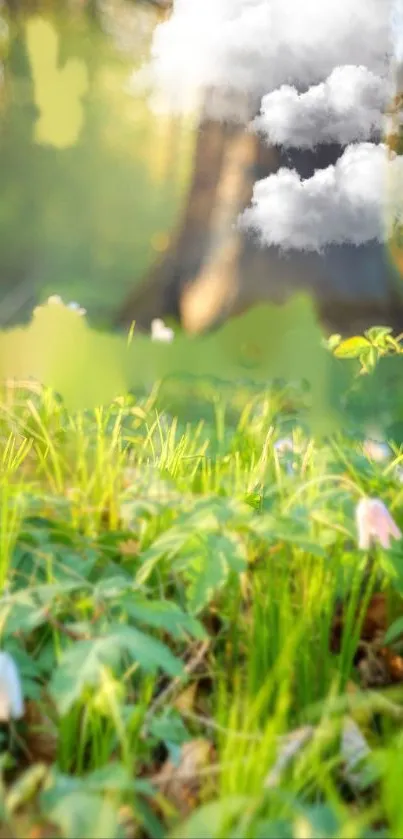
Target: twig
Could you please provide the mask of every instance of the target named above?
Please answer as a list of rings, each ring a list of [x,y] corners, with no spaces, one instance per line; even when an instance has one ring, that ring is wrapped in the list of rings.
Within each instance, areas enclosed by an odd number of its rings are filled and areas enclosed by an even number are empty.
[[[219,774],[226,769],[232,768],[238,763],[234,761],[233,762],[229,762],[217,764],[211,764],[208,766],[193,770],[179,770],[175,772],[174,779],[175,782],[179,780],[188,780],[213,774]],[[154,785],[164,786],[172,780],[161,774],[158,773],[146,779],[148,782]]]
[[[184,674],[181,676],[176,678],[159,694],[151,705],[145,717],[142,733],[143,737],[146,732],[149,720],[160,707],[170,697],[181,687],[184,677],[189,675],[195,671],[200,663],[203,659],[210,645],[210,639],[206,639],[201,645],[194,656],[186,665]]]

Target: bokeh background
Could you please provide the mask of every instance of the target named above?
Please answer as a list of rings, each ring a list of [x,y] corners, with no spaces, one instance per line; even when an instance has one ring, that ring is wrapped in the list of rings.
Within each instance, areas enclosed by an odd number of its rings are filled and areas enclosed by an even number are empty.
[[[51,294],[60,294],[66,301],[75,300],[87,309],[90,323],[103,328],[128,328],[133,319],[147,330],[153,317],[180,317],[186,329],[205,329],[263,300],[277,301],[306,288],[312,292],[322,324],[331,331],[353,333],[379,322],[403,331],[401,247],[397,237],[393,245],[328,247],[325,256],[295,253],[283,260],[272,248],[263,249],[236,230],[236,217],[249,204],[254,182],[284,165],[295,167],[303,178],[335,162],[342,151],[338,146],[318,147],[315,151],[288,153],[269,147],[239,125],[203,118],[203,106],[192,118],[153,114],[147,99],[130,85],[133,73],[148,57],[154,28],[169,14],[170,0],[4,0],[0,5],[0,329],[28,321],[33,307]],[[60,64],[74,56],[86,62],[90,85],[84,100],[84,126],[74,147],[62,150],[32,142],[37,115],[31,69],[26,50],[24,20],[39,13],[53,23],[60,40]],[[254,103],[242,103],[253,112]]]
[[[140,281],[156,258],[167,248],[185,198],[191,164],[194,133],[188,119],[155,117],[144,98],[126,89],[132,73],[147,55],[152,32],[162,12],[152,2],[87,2],[83,0],[35,3],[13,1],[0,5],[0,322],[3,327],[28,320],[34,304],[56,292],[67,300],[76,300],[87,309],[92,323],[108,327],[129,291]],[[36,113],[30,64],[27,57],[23,25],[24,17],[40,12],[54,25],[60,37],[60,62],[74,56],[84,60],[89,74],[89,89],[84,101],[85,121],[77,143],[73,147],[61,150],[32,142]]]

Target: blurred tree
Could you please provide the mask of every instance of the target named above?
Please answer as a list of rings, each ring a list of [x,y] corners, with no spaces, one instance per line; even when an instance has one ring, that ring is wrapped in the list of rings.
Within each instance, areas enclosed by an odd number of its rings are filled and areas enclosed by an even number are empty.
[[[126,85],[135,60],[144,52],[156,18],[156,10],[148,3],[123,3],[124,17],[120,0],[108,0],[109,21],[115,21],[117,31],[132,32],[133,38],[123,52],[111,32],[105,30],[105,3],[97,3],[95,23],[87,2],[49,0],[35,7],[36,11],[46,10],[46,17],[53,23],[59,34],[61,63],[75,55],[86,62],[91,86],[85,99],[85,123],[77,143],[71,148],[61,150],[33,143],[33,129],[37,114],[23,26],[26,10],[33,7],[25,0],[21,0],[7,13],[10,26],[8,54],[5,61],[5,82],[0,88],[0,297],[0,327],[29,319],[34,303],[51,293],[58,293],[85,305],[94,323],[109,325],[111,313],[130,287],[134,276],[143,276],[156,253],[164,248],[185,196],[184,185],[188,179],[193,136],[185,124],[177,120],[155,120],[144,99],[128,96]],[[127,6],[131,12],[131,26],[127,26]]]
[[[3,163],[0,173],[0,212],[2,324],[11,322],[22,313],[28,315],[41,290],[64,292],[65,286],[97,317],[115,305],[118,291],[136,285],[118,313],[116,324],[126,326],[134,319],[147,328],[153,316],[179,316],[188,329],[204,329],[262,299],[281,300],[296,288],[312,290],[322,317],[332,328],[355,329],[358,319],[365,325],[375,321],[402,323],[402,307],[388,251],[380,246],[328,248],[324,258],[295,252],[283,259],[275,248],[262,248],[235,228],[237,216],[250,202],[254,182],[276,171],[280,165],[294,166],[304,178],[335,161],[342,150],[336,146],[319,148],[315,153],[289,153],[267,146],[237,123],[213,121],[208,115],[208,99],[216,93],[208,90],[196,137],[193,172],[181,222],[170,242],[169,231],[177,213],[186,164],[182,165],[180,147],[185,133],[178,121],[155,120],[148,128],[145,111],[133,104],[133,130],[124,121],[125,104],[123,93],[107,99],[105,91],[124,84],[105,56],[105,26],[109,37],[132,61],[137,21],[128,27],[127,9],[153,9],[160,21],[169,13],[170,0],[6,0],[6,6],[14,31],[6,68],[6,116],[0,126],[0,152]],[[61,49],[85,57],[91,80],[85,130],[77,148],[62,153],[32,145],[32,126],[36,116],[21,24],[24,14],[45,10],[61,21]],[[258,103],[238,102],[251,117],[258,109]],[[146,269],[156,252],[162,254],[149,273]],[[78,12],[66,25],[68,8]],[[139,287],[138,280],[143,270],[146,279]]]
[[[396,266],[396,254],[386,247],[372,243],[359,247],[352,245],[326,247],[324,255],[292,251],[284,257],[276,247],[260,247],[251,237],[239,232],[236,225],[237,217],[250,203],[254,182],[276,172],[280,166],[295,168],[302,178],[308,178],[318,169],[334,164],[344,149],[338,145],[319,146],[315,151],[285,151],[281,148],[269,147],[239,124],[209,119],[209,98],[216,94],[208,90],[198,128],[192,179],[181,223],[169,249],[152,268],[141,285],[134,288],[117,315],[117,325],[127,327],[135,320],[139,327],[148,328],[152,317],[171,317],[180,319],[187,330],[198,331],[214,326],[230,313],[240,312],[262,300],[281,301],[296,289],[312,291],[321,318],[330,329],[347,332],[367,327],[375,322],[389,323],[399,330],[403,329],[403,304],[399,286],[401,282]],[[258,102],[237,102],[249,119],[258,112]]]

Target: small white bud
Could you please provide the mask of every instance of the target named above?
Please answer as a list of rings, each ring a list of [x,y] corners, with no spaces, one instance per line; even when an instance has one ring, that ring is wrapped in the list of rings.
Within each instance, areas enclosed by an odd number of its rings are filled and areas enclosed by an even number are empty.
[[[364,760],[370,756],[371,750],[360,729],[352,718],[347,717],[343,727],[341,741],[341,752],[344,764],[344,769],[345,775],[351,785],[360,787],[361,783],[365,781],[365,774],[361,767]]]
[[[0,721],[5,722],[11,719],[20,719],[24,714],[24,705],[21,682],[18,670],[13,658],[7,652],[0,652]]]
[[[282,455],[288,452],[294,452],[294,446],[293,442],[291,438],[281,438],[274,443],[274,448],[279,455]]]
[[[364,442],[363,447],[364,453],[366,457],[378,463],[380,463],[386,460],[390,457],[391,453],[389,446],[386,443],[374,440],[369,439]]]
[[[86,309],[82,307],[79,303],[75,302],[71,302],[67,304],[67,308],[76,311],[79,315],[84,316],[86,313]]]
[[[174,338],[174,331],[170,328],[166,326],[162,319],[154,319],[151,324],[151,337],[153,341],[161,341],[170,343]]]

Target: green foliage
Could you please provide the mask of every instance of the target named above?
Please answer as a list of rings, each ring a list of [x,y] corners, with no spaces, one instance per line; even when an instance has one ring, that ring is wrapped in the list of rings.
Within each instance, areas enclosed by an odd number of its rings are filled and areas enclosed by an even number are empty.
[[[354,516],[356,502],[364,495],[382,498],[401,528],[401,446],[389,437],[390,454],[381,462],[367,455],[363,430],[347,424],[326,436],[312,434],[309,424],[310,392],[302,383],[287,383],[293,361],[280,365],[282,378],[266,383],[264,366],[257,368],[257,382],[192,377],[190,408],[188,378],[171,379],[150,395],[121,397],[103,408],[72,412],[52,389],[5,389],[0,416],[0,434],[6,442],[0,486],[0,568],[5,585],[0,600],[1,646],[12,655],[20,672],[24,696],[40,714],[51,755],[44,761],[30,716],[0,731],[2,820],[13,835],[29,835],[29,831],[49,824],[60,837],[105,835],[114,839],[141,830],[148,836],[264,837],[271,836],[393,837],[401,830],[400,810],[395,804],[400,774],[401,697],[359,688],[355,657],[366,606],[375,587],[384,592],[394,608],[384,640],[398,656],[401,648],[402,548],[398,541],[388,553],[378,548],[369,555],[358,550]],[[351,346],[358,357],[337,360],[337,365],[354,365],[354,380],[342,377],[359,408],[363,392],[370,393],[379,365],[396,360],[387,332],[378,329]],[[361,767],[363,784],[348,781],[342,733],[346,719],[354,719],[370,747]],[[310,725],[314,734],[280,771],[276,766],[282,738]],[[186,751],[204,737],[215,749],[213,764],[194,767]],[[338,653],[332,653],[328,644],[338,603],[345,603],[345,629]],[[164,757],[180,783],[165,787],[159,773]],[[400,409],[396,387],[387,402],[391,425]],[[366,353],[366,340],[378,346],[376,368],[369,368]],[[207,374],[213,361],[200,353],[200,372]],[[156,349],[145,339],[152,377]],[[226,344],[228,371],[239,348]],[[341,344],[335,339],[321,357],[328,360]],[[193,404],[204,405],[203,420],[192,418]]]
[[[169,346],[137,335],[128,346],[125,339],[93,331],[77,313],[62,306],[47,306],[36,311],[31,325],[25,329],[17,329],[0,335],[0,377],[22,380],[32,377],[60,394],[69,409],[80,410],[106,404],[130,388],[148,390],[154,381],[191,376],[223,386],[246,385],[262,386],[269,381],[293,381],[305,385],[307,397],[301,420],[307,422],[315,433],[330,434],[343,422],[369,426],[390,421],[392,410],[391,399],[385,395],[397,382],[401,370],[400,347],[386,329],[370,330],[365,337],[338,343],[332,353],[323,344],[311,300],[303,296],[292,299],[282,307],[272,306],[259,307],[224,325],[213,335],[195,338],[179,334]],[[394,394],[393,411],[395,421],[402,419],[403,406]],[[372,369],[373,376],[359,375]],[[50,344],[53,348],[52,355],[47,351]],[[102,377],[97,373],[102,366]]]
[[[359,359],[362,371],[366,373],[374,369],[380,358],[393,354],[401,354],[403,350],[401,344],[393,337],[391,328],[385,327],[373,327],[366,332],[364,336],[358,336],[342,341],[338,339],[335,345],[331,338],[329,346],[333,351],[335,356],[339,358],[355,358]]]
[[[125,652],[148,671],[154,672],[159,666],[172,676],[179,676],[182,672],[181,664],[162,643],[130,627],[112,625],[105,637],[79,641],[65,653],[51,681],[51,691],[60,712],[65,714],[80,696],[85,688],[99,686],[104,666],[117,667],[120,656]]]

